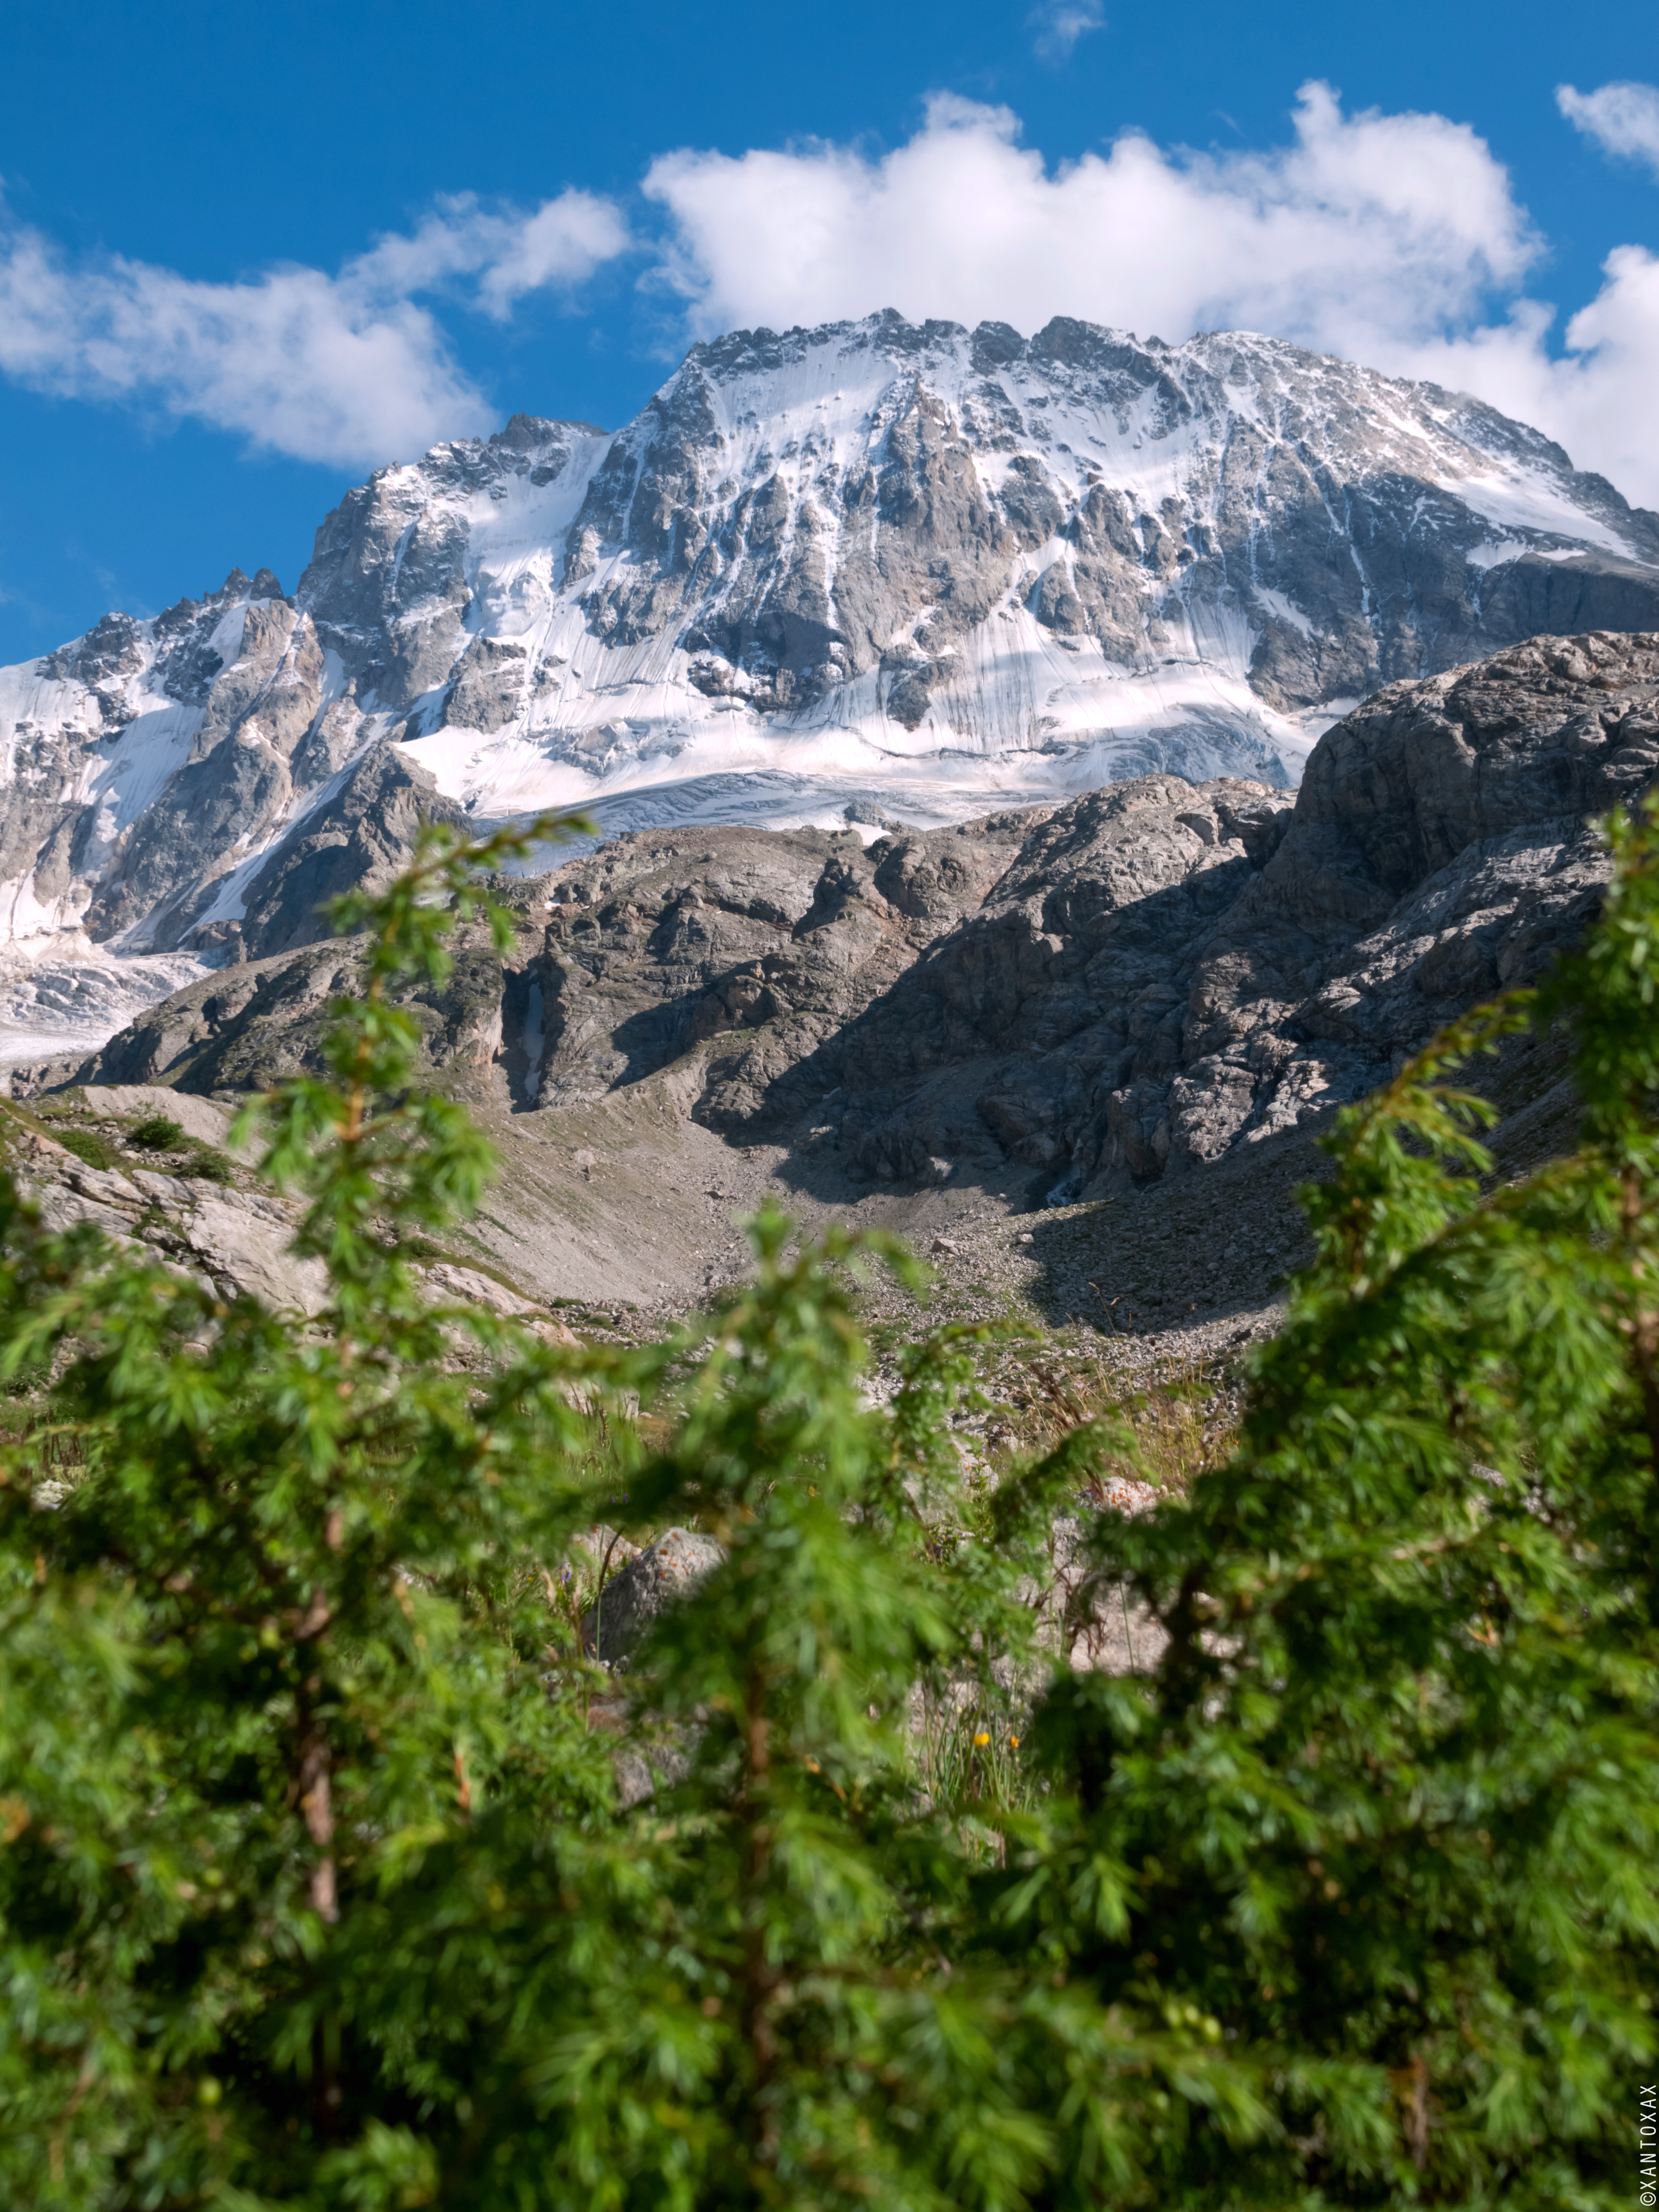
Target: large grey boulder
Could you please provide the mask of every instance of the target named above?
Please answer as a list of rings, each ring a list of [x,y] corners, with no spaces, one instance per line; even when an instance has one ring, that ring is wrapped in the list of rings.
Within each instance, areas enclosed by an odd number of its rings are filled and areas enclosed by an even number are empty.
[[[633,1558],[605,1583],[597,1604],[583,1618],[584,1639],[589,1650],[611,1664],[625,1664],[661,1615],[697,1586],[720,1562],[725,1555],[716,1540],[705,1534],[675,1526]]]

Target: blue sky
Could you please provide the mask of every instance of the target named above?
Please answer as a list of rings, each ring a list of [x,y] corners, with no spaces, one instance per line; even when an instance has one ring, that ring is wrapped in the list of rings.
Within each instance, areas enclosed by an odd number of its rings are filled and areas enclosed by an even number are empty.
[[[375,462],[526,410],[616,425],[636,410],[699,330],[875,309],[1037,323],[1068,311],[1177,338],[1231,319],[1474,389],[1549,429],[1632,494],[1659,504],[1659,431],[1649,423],[1659,315],[1658,11],[1649,4],[1282,5],[1133,8],[1107,0],[783,8],[299,1],[279,10],[3,0],[0,32],[12,94],[0,156],[0,661],[41,652],[117,605],[142,614],[265,562],[292,588],[324,511]]]

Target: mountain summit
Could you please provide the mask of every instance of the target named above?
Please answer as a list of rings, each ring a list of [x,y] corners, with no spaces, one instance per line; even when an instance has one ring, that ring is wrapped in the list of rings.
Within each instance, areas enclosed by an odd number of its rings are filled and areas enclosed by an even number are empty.
[[[579,803],[614,828],[676,822],[948,821],[1153,773],[1294,785],[1314,738],[1378,684],[1437,673],[1536,633],[1659,628],[1659,522],[1538,434],[1475,401],[1243,333],[1207,333],[1177,347],[1061,318],[1028,340],[1004,325],[909,324],[893,313],[808,331],[739,332],[697,346],[636,419],[617,433],[520,416],[489,441],[456,441],[376,474],[329,515],[292,599],[266,569],[143,622],[115,613],[57,653],[0,673],[6,784],[0,854],[15,1024],[36,1029],[65,960],[102,973],[109,953],[179,957],[272,953],[316,935],[316,900],[382,863],[422,807],[489,818]]]

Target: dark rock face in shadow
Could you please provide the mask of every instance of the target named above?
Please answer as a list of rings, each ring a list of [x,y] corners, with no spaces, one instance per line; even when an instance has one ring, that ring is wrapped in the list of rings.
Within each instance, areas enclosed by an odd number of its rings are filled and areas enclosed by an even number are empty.
[[[775,1080],[757,1116],[797,1115],[807,1075],[848,1100],[840,1133],[856,1162],[875,1176],[904,1176],[924,1157],[978,1156],[988,1139],[1075,1196],[1172,1182],[1365,1094],[1442,1024],[1480,999],[1535,979],[1595,909],[1607,872],[1591,818],[1644,790],[1659,768],[1659,636],[1536,640],[1464,672],[1387,688],[1320,741],[1293,807],[1258,787],[1149,778],[1087,795],[1048,817],[983,902],[809,1065]]]

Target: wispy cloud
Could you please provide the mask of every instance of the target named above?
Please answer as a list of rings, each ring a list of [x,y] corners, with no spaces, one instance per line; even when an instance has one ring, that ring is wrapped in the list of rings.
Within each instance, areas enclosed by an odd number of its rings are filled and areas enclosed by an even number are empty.
[[[1583,94],[1569,84],[1558,87],[1555,98],[1561,114],[1609,155],[1631,158],[1644,164],[1659,177],[1659,88],[1638,82],[1623,81],[1607,83],[1590,94]]]
[[[282,266],[241,283],[211,283],[119,256],[74,263],[38,230],[0,219],[0,373],[56,396],[144,404],[246,435],[254,445],[305,459],[356,467],[422,450],[436,440],[487,429],[493,412],[455,358],[444,330],[415,295],[451,295],[498,320],[528,291],[576,285],[629,245],[626,224],[611,202],[569,191],[532,210],[489,208],[469,195],[441,202],[411,234],[386,236],[331,276],[311,267]]]
[[[1026,18],[1028,27],[1035,32],[1034,49],[1041,59],[1057,64],[1067,62],[1082,36],[1104,27],[1105,16],[1102,0],[1041,0]]]
[[[342,270],[342,282],[372,296],[395,298],[440,289],[458,278],[472,278],[470,302],[497,319],[506,319],[517,299],[539,289],[580,285],[603,264],[625,252],[630,242],[628,227],[614,203],[584,191],[568,190],[531,211],[489,207],[471,193],[441,198],[412,234],[386,236]]]
[[[0,606],[13,606],[20,609],[29,622],[39,627],[51,620],[50,611],[24,589],[8,583],[0,577]]]

